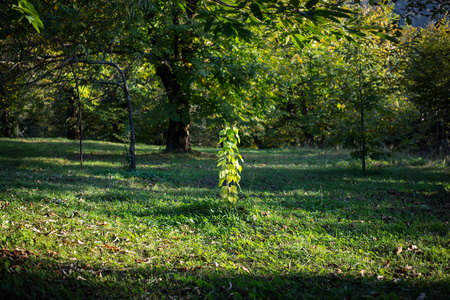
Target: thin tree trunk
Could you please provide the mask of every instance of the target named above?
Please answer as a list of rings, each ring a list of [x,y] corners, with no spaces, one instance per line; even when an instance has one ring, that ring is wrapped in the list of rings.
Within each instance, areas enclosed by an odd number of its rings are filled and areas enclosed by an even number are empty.
[[[362,140],[362,171],[365,171],[366,167],[366,136],[365,132],[364,113],[364,109],[362,105],[361,108],[361,122]]]
[[[437,100],[435,97],[434,101],[435,105],[435,121],[436,131],[436,135],[435,140],[436,138],[435,144],[436,152],[436,156],[439,156],[440,152],[441,145],[440,144],[439,124],[438,111],[437,104]]]
[[[119,73],[121,75],[123,86],[121,86],[124,92],[128,109],[129,122],[130,138],[129,156],[130,164],[130,170],[136,170],[135,147],[135,134],[133,116],[132,111],[131,100],[127,83],[126,77],[122,69],[116,64],[112,62],[104,61],[98,61],[78,60],[74,60],[70,59],[68,63],[94,64],[107,65],[114,67]]]
[[[67,99],[66,101],[67,105],[66,110],[66,137],[71,140],[75,140],[77,137],[78,132],[77,131],[76,125],[77,115],[75,99],[72,90],[70,89],[66,92],[64,88],[64,92],[63,96]]]
[[[362,87],[362,71],[361,64],[359,64],[359,99],[360,105],[361,125],[362,145],[362,171],[365,171],[366,167],[366,135],[365,131],[364,114],[364,97]]]
[[[73,65],[74,64],[70,63],[70,67],[73,74],[76,87],[77,97],[78,101],[79,125],[79,133],[80,135],[79,139],[79,143],[80,153],[79,151],[80,157],[80,165],[82,171],[83,169],[83,145],[82,141],[83,137],[82,124],[82,107],[80,94],[79,89],[78,78],[74,70]]]

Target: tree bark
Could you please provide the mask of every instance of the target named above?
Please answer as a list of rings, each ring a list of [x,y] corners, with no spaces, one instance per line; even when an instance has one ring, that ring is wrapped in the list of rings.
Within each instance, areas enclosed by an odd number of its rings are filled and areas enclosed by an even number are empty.
[[[9,121],[9,113],[7,109],[8,108],[3,108],[1,115],[2,132],[2,136],[8,138],[12,137],[11,136],[11,127]]]
[[[6,98],[6,92],[5,92],[1,81],[0,83],[0,108],[1,114],[0,121],[1,127],[0,125],[1,130],[1,134],[2,136],[7,138],[11,137],[11,128],[8,107],[8,101]],[[1,77],[0,80],[2,79]]]
[[[74,140],[78,138],[80,138],[79,132],[77,126],[77,114],[76,103],[74,95],[73,96],[74,92],[72,89],[64,89],[64,93],[63,96],[67,99],[66,101],[67,105],[66,114],[66,135],[68,139]]]
[[[172,42],[170,46],[171,54],[158,57],[155,61],[156,63],[156,71],[162,82],[168,98],[168,105],[169,123],[167,135],[165,152],[191,153],[191,144],[189,130],[191,122],[190,112],[191,104],[191,92],[189,84],[185,77],[190,76],[188,63],[196,51],[193,42],[193,33],[188,29],[183,32],[179,32],[174,34],[170,37]],[[188,0],[185,13],[188,19],[192,19],[197,10],[198,0]],[[179,26],[182,19],[180,15],[184,13],[176,8],[172,12],[172,21],[174,26]]]
[[[169,104],[169,108],[174,109],[174,111],[170,111],[169,124],[165,152],[169,153],[172,152],[187,153],[191,152],[190,138],[189,131],[191,121],[190,114],[189,93],[182,90],[181,84],[172,71],[173,69],[168,61],[163,61],[157,68],[157,73],[161,80],[167,93]]]

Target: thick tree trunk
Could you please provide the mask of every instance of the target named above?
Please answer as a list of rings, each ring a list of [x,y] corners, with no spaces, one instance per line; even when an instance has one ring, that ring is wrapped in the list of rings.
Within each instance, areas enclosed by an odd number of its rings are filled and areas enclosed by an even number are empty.
[[[191,152],[189,129],[191,121],[190,116],[189,91],[183,91],[180,82],[172,71],[173,69],[168,61],[163,61],[157,68],[157,73],[161,79],[168,96],[169,106],[175,111],[170,111],[169,124],[165,152],[172,152],[187,153]]]
[[[169,120],[169,129],[167,139],[166,148],[165,152],[176,152],[187,153],[191,152],[190,142],[189,131],[190,124],[186,124],[181,121],[177,121]]]
[[[168,100],[169,127],[168,128],[165,152],[170,152],[187,153],[191,152],[191,148],[189,130],[191,121],[190,114],[191,103],[190,101],[191,93],[188,81],[186,76],[191,76],[189,71],[188,62],[196,52],[193,42],[193,34],[188,30],[183,32],[179,32],[170,37],[172,40],[171,49],[173,53],[157,58],[156,71],[162,82],[167,94]],[[188,19],[192,19],[197,9],[198,0],[187,0],[186,12]],[[172,21],[174,26],[179,26],[181,21],[183,12],[177,9],[172,11]]]

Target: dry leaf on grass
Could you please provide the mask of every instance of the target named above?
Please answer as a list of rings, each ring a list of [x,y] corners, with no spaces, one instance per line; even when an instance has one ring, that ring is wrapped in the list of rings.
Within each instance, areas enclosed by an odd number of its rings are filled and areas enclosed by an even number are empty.
[[[118,247],[113,246],[106,244],[101,247],[106,248],[114,251],[118,251],[122,250]]]
[[[416,300],[425,300],[427,298],[425,293],[421,293],[417,298]]]

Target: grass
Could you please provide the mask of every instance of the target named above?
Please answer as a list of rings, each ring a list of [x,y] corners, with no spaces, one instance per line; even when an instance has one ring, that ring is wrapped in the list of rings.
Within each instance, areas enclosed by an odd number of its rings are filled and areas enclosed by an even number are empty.
[[[268,150],[242,150],[245,162],[243,166],[242,191],[236,207],[228,207],[220,202],[217,184],[216,149],[198,149],[193,155],[166,155],[153,146],[137,145],[137,172],[127,172],[124,145],[86,140],[84,170],[80,170],[76,142],[60,139],[1,139],[0,148],[0,298],[17,299],[310,299],[318,298],[363,299],[450,299],[449,167],[444,162],[400,156],[387,161],[370,161],[366,173],[360,172],[358,163],[347,160],[348,153],[308,149]]]

